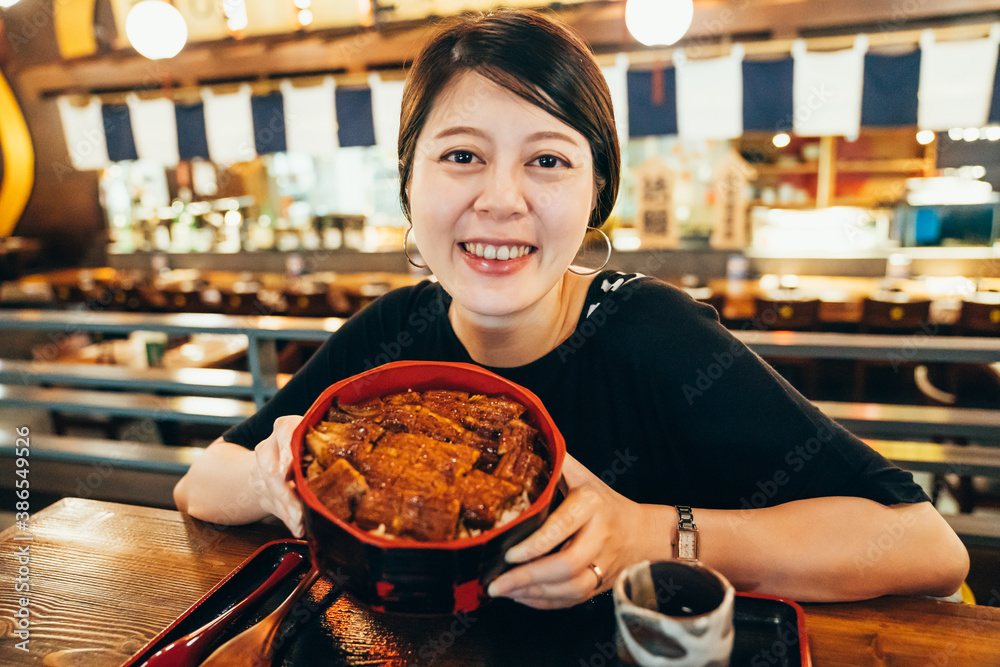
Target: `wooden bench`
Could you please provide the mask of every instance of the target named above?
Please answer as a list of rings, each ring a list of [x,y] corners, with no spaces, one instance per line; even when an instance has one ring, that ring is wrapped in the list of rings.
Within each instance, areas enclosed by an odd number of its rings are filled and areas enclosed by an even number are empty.
[[[949,514],[942,515],[967,547],[977,547],[1000,548],[1000,521],[995,516],[975,514]]]
[[[0,385],[0,404],[12,407],[41,408],[64,413],[153,419],[157,421],[174,421],[192,423],[227,425],[238,423],[251,416],[257,411],[253,401],[230,398],[202,396],[163,396],[150,394],[9,385]]]
[[[142,391],[160,391],[184,394],[199,394],[223,396],[250,396],[253,392],[253,377],[249,372],[220,369],[193,368],[173,369],[154,368],[136,369],[121,366],[96,364],[69,364],[65,363],[0,359],[0,382],[15,384],[53,384],[80,387]]]
[[[915,438],[966,438],[981,443],[1000,444],[1000,410],[931,406],[814,401],[815,405],[828,416],[858,436],[864,438],[898,438],[907,440]]]
[[[192,463],[204,450],[198,447],[175,447],[148,443],[102,440],[31,433],[29,437],[29,480],[32,493],[81,497],[169,508],[174,508],[172,493],[174,485],[186,472]],[[11,428],[0,432],[0,459],[5,470],[14,471],[16,464],[16,450],[24,448]],[[11,488],[16,478],[12,473],[3,484]]]
[[[920,442],[896,441],[865,439],[865,442],[883,456],[905,470],[929,472],[936,474],[976,475],[1000,479],[1000,448],[974,445],[965,446]]]

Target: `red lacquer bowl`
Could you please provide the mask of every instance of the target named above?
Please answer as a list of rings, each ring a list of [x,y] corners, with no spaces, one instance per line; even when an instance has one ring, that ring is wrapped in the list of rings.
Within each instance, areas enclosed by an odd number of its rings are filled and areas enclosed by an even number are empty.
[[[293,435],[295,483],[304,503],[304,523],[313,561],[333,580],[361,602],[378,611],[420,614],[445,614],[474,610],[489,598],[484,591],[490,582],[509,566],[504,562],[503,553],[540,527],[558,501],[557,491],[565,452],[565,441],[547,411],[533,392],[479,367],[462,363],[399,361],[380,366],[332,385],[314,402]],[[306,482],[303,470],[304,437],[310,427],[322,421],[335,397],[348,404],[410,389],[416,391],[439,389],[508,396],[526,406],[530,420],[543,433],[552,466],[550,480],[539,498],[515,520],[474,537],[446,541],[430,542],[375,536],[334,516],[315,495]]]

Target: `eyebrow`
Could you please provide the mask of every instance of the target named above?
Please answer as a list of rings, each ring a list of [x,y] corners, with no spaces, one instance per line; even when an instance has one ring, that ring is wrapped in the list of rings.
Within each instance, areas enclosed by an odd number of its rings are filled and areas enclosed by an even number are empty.
[[[468,126],[455,126],[444,129],[433,138],[439,139],[462,134],[467,134],[479,137],[485,139],[489,139],[487,133],[477,128]],[[531,134],[527,138],[528,141],[536,141],[549,139],[561,140],[575,146],[579,145],[571,136],[561,132],[555,131],[540,131]]]

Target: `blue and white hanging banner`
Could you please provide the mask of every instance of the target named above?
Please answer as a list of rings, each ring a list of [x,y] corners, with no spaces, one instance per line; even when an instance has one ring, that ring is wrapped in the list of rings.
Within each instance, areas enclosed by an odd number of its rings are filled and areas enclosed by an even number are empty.
[[[372,97],[372,112],[374,128],[375,143],[385,151],[395,153],[397,147],[404,81],[384,81],[378,73],[372,73],[369,77],[369,85]]]
[[[65,140],[71,163],[76,170],[102,169],[109,164],[101,101],[99,97],[91,97],[86,106],[75,106],[67,97],[59,97],[57,103]]]
[[[620,53],[616,55],[614,64],[601,69],[608,85],[612,102],[619,143],[623,145],[627,142],[629,135],[628,112],[628,73],[629,65],[627,53]]]
[[[283,100],[283,94],[279,91],[272,91],[264,95],[255,95],[251,97],[251,108],[254,131],[255,147],[257,154],[261,155],[283,152],[287,152],[286,135],[286,124]]]
[[[281,86],[284,102],[287,150],[291,152],[302,153],[319,157],[332,156],[338,148],[336,109],[335,104],[335,83],[332,77],[326,77],[318,86],[298,87],[286,80],[281,82]]]
[[[177,166],[180,158],[178,144],[178,137],[175,106],[172,100],[164,98],[144,100],[133,94],[127,98],[131,122],[131,129],[138,158],[167,167]]]
[[[735,45],[729,57],[690,61],[680,49],[674,55],[674,65],[630,70],[626,53],[617,55],[614,64],[601,68],[611,94],[620,143],[631,137],[678,135],[685,141],[736,139],[746,131],[793,132],[801,136],[857,136],[861,127],[901,127],[915,124],[934,131],[975,127],[1000,122],[1000,80],[996,75],[1000,53],[1000,23],[984,39],[938,43],[931,31],[923,34],[919,49],[902,53],[867,53],[868,39],[858,35],[852,49],[834,52],[808,52],[802,39],[794,43],[792,57],[760,61],[745,61],[742,45]],[[396,151],[403,83],[372,74],[368,86],[338,87],[331,76],[317,85],[298,87],[285,80],[278,91],[254,97],[246,84],[236,93],[220,94],[204,89],[201,101],[176,103],[167,99],[142,100],[131,94],[125,104],[103,104],[95,95],[82,107],[61,96],[56,101],[72,166],[79,170],[100,169],[117,160],[139,159],[170,167],[198,156],[222,165],[252,160],[261,154],[288,151],[323,157],[335,156],[342,147],[378,146],[387,153]]]
[[[103,104],[102,109],[103,123],[108,159],[112,162],[136,160],[138,158],[131,128],[130,114],[127,104]]]
[[[375,140],[371,89],[367,87],[351,87],[349,88],[338,88],[335,101],[338,124],[338,139],[340,147],[371,146],[376,144]]]
[[[743,78],[742,67],[744,55],[744,46],[735,43],[729,56],[704,60],[689,60],[682,49],[673,54],[676,70],[678,134],[685,140],[731,139],[740,137],[743,133]]]
[[[190,160],[196,158],[209,159],[209,154],[204,109],[204,102],[198,101],[189,104],[181,103],[175,104],[175,114],[177,130],[178,149],[181,160]]]
[[[252,160],[257,157],[251,101],[251,88],[244,84],[236,93],[218,94],[206,88],[202,93],[207,141],[210,159],[216,164],[223,165]]]
[[[861,122],[863,127],[897,127],[917,124],[918,110],[918,91],[921,54],[920,49],[915,49],[911,52],[899,54],[882,54],[866,53],[863,89]]]
[[[656,136],[677,134],[676,90],[675,81],[676,69],[671,67],[661,69],[647,70],[631,70],[627,73],[628,89],[628,126],[631,137]]]
[[[762,61],[744,61],[742,66],[743,84],[743,120],[744,130],[751,131],[787,132],[791,130],[793,118],[793,93],[794,61],[790,56],[776,60]]]
[[[860,128],[864,70],[864,57],[868,48],[867,35],[857,35],[853,48],[835,52],[808,52],[805,41],[801,39],[794,41],[792,52],[794,61],[793,102],[793,128],[796,135],[803,136],[824,136],[841,135],[852,139],[858,136]]]
[[[944,130],[952,128],[980,127],[988,122],[1000,40],[1000,25],[993,25],[989,37],[983,39],[942,43],[936,41],[933,31],[928,30],[922,34],[920,44],[922,52],[920,70],[918,119],[919,129]]]

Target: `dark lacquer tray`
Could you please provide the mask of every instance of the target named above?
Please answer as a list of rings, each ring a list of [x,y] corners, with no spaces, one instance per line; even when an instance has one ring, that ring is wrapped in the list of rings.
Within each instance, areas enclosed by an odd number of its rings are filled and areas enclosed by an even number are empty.
[[[568,665],[616,665],[613,601],[609,592],[571,609],[540,612],[500,598],[473,612],[437,617],[398,616],[369,611],[325,579],[320,580],[295,611],[274,665],[291,666],[311,665]],[[731,666],[763,664],[781,666],[811,665],[802,609],[793,602],[765,596],[737,594],[735,609],[735,642]],[[307,543],[295,540],[281,540],[263,546],[137,654],[124,667],[138,666],[161,647],[211,620],[245,597],[274,570],[282,556],[293,549],[308,557]],[[305,572],[306,567],[277,587],[268,600],[234,627],[223,641],[264,617],[285,598]]]

